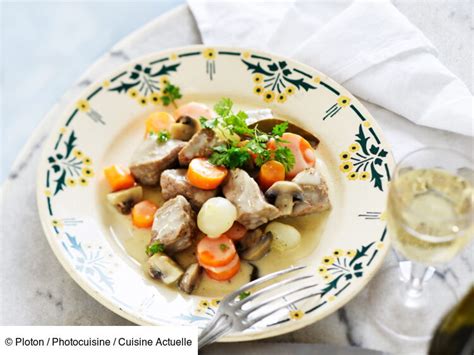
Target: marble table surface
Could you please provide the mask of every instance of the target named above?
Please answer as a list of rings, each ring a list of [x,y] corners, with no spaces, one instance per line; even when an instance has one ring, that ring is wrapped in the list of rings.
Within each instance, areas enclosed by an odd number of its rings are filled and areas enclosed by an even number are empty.
[[[53,122],[64,105],[94,79],[118,65],[143,54],[171,47],[200,43],[200,37],[191,14],[186,6],[182,6],[148,24],[119,43],[95,63],[53,108],[33,134],[19,156],[0,192],[0,248],[3,252],[0,261],[0,325],[129,325],[128,321],[109,311],[89,296],[68,276],[54,256],[43,234],[37,212],[35,198],[37,161],[44,141]],[[370,305],[367,301],[366,289],[339,311],[312,325],[294,332],[264,341],[318,343],[349,345],[403,354],[423,354],[427,344],[397,341],[377,327],[369,317]],[[472,76],[468,69],[472,62],[472,48],[467,50],[452,43],[459,43],[459,38],[451,38],[452,34],[460,32],[458,36],[468,40],[474,29],[470,23],[469,8],[459,3],[439,2],[437,6],[423,8],[422,1],[409,4],[405,1],[395,1],[396,6],[419,26],[438,47],[441,57],[455,73],[461,76],[468,86],[472,88]],[[417,126],[382,108],[368,103],[364,103],[379,122],[391,144],[396,158],[419,146],[435,144],[453,147],[462,151],[472,151],[474,141],[467,137]],[[448,265],[439,268],[434,277],[441,278],[461,296],[473,281],[474,249],[472,245]],[[384,268],[396,265],[399,257],[393,252],[387,257]],[[397,129],[411,133],[410,139],[402,142],[397,140]],[[452,33],[438,33],[436,21],[443,21]],[[179,21],[190,25],[180,27],[179,31],[169,32],[170,24]]]

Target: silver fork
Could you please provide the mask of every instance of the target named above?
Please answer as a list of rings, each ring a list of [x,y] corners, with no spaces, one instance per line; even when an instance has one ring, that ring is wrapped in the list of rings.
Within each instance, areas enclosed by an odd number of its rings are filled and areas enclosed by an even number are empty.
[[[261,289],[241,300],[239,299],[239,295],[244,292],[255,286],[274,279],[280,276],[289,274],[305,268],[305,266],[300,266],[282,270],[265,276],[246,284],[222,299],[216,312],[212,320],[202,331],[199,335],[198,342],[199,349],[211,343],[231,331],[242,331],[273,314],[277,311],[287,307],[294,303],[319,295],[319,292],[311,293],[294,300],[286,301],[285,297],[289,296],[298,292],[315,287],[317,284],[308,285],[297,288],[294,287],[289,289],[285,286],[313,277],[313,275],[300,276],[286,279],[280,281]],[[249,315],[265,306],[269,305],[275,301],[284,299],[286,302],[281,305],[278,305],[251,319]],[[255,305],[250,305],[249,302],[261,296],[268,295],[270,291],[279,291],[283,291]],[[247,304],[251,306],[246,309],[241,308]]]

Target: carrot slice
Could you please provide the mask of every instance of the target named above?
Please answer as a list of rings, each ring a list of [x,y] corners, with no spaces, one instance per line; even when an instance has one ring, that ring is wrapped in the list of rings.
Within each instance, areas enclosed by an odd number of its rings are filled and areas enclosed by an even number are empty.
[[[204,267],[206,274],[211,278],[218,281],[225,281],[230,279],[238,273],[240,269],[240,259],[237,253],[229,264],[219,267]]]
[[[158,207],[156,204],[148,200],[144,200],[136,204],[132,209],[132,221],[135,226],[141,228],[148,228],[152,226],[155,213],[157,211]]]
[[[237,241],[241,239],[246,235],[247,231],[247,230],[243,225],[238,222],[235,222],[229,230],[225,232],[225,235],[229,238],[234,241]]]
[[[200,265],[204,267],[213,267],[222,266],[227,264],[233,259],[236,254],[236,250],[234,245],[231,239],[224,235],[223,235],[218,238],[213,239],[208,237],[203,238],[197,245],[197,257]]]
[[[262,190],[265,191],[276,182],[285,180],[285,168],[283,164],[275,160],[271,160],[263,164],[261,167],[258,177],[259,184]]]
[[[286,141],[286,143],[281,143],[282,146],[289,148],[292,152],[295,158],[295,164],[291,170],[287,172],[286,177],[290,179],[297,175],[300,172],[306,169],[314,166],[316,161],[313,149],[307,140],[297,134],[287,132],[282,135],[282,140]]]
[[[109,184],[113,191],[123,190],[134,186],[135,182],[134,178],[130,172],[128,168],[124,168],[118,165],[112,165],[104,169],[104,173],[107,180]]]
[[[190,163],[187,173],[187,177],[191,185],[200,188],[204,190],[212,190],[218,187],[222,182],[228,174],[228,170],[224,167],[216,166],[212,164],[205,158],[194,158]]]
[[[145,135],[147,135],[153,132],[157,133],[161,131],[169,131],[172,125],[175,121],[174,117],[170,114],[166,112],[155,112],[150,114],[146,120],[145,123],[146,130]]]

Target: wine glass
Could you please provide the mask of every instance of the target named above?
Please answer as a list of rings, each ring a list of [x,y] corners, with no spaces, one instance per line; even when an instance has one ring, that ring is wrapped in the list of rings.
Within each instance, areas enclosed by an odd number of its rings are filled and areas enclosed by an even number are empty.
[[[388,231],[394,247],[402,256],[411,261],[410,276],[405,278],[400,267],[393,267],[379,273],[370,284],[369,299],[370,314],[379,326],[395,336],[409,340],[429,340],[442,316],[456,301],[456,293],[439,277],[433,275],[434,267],[447,263],[457,255],[467,244],[474,234],[473,162],[470,158],[452,150],[437,148],[423,148],[407,155],[397,165],[390,185],[387,208]]]

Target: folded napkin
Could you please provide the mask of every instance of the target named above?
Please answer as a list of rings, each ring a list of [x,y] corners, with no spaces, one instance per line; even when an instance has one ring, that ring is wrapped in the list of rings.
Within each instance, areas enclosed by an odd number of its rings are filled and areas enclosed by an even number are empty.
[[[470,136],[474,135],[473,124],[473,98],[468,88],[436,58],[437,52],[432,43],[387,0],[371,1],[336,0],[316,1],[237,1],[187,0],[198,26],[205,45],[232,45],[259,49],[294,58],[317,69],[342,84],[355,95],[369,102],[379,105],[408,119],[417,124],[450,131]]]

